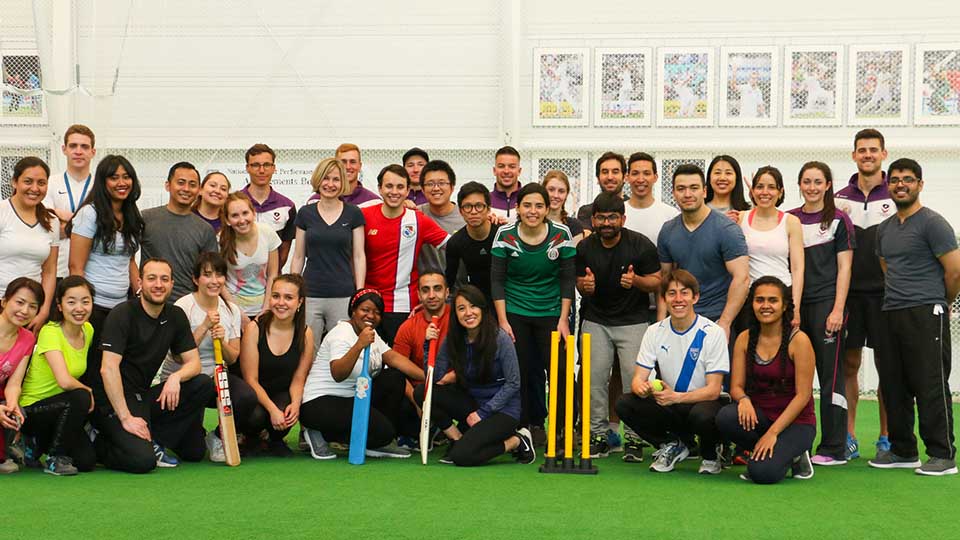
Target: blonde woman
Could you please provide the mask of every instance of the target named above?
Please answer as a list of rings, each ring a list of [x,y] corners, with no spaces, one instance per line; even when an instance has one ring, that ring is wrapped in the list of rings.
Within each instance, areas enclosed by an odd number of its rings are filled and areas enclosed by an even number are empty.
[[[569,216],[565,209],[566,201],[571,189],[569,179],[565,173],[559,170],[550,170],[545,175],[541,183],[549,195],[549,209],[547,217],[550,221],[567,226],[572,234],[572,242],[575,247],[584,236],[584,228],[578,220]]]

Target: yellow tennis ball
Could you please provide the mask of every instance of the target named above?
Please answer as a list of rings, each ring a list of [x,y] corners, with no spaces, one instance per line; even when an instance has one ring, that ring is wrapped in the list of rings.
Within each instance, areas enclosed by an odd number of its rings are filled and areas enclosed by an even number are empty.
[[[660,392],[659,391],[664,391],[664,386],[662,381],[659,379],[655,379],[650,382],[650,384],[654,391]]]

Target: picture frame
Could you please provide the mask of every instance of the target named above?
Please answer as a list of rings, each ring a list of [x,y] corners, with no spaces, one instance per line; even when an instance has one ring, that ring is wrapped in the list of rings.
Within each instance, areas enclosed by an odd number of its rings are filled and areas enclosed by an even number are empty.
[[[533,126],[589,126],[589,103],[587,95],[590,87],[589,48],[535,48],[533,66]]]
[[[658,77],[657,126],[713,126],[715,116],[715,50],[711,47],[658,48]]]
[[[910,50],[909,45],[851,45],[849,49],[847,116],[847,124],[856,126],[907,125],[910,103],[908,97],[908,86]]]
[[[652,48],[597,48],[594,52],[594,75],[593,106],[595,126],[620,126],[643,127],[652,125],[651,113],[653,98],[652,66],[653,62]]]
[[[783,91],[783,124],[789,126],[837,126],[842,124],[842,114],[844,99],[844,46],[789,46],[784,48]]]
[[[960,43],[922,43],[916,45],[914,77],[914,123],[918,125],[960,125]]]
[[[34,50],[14,51],[6,50],[0,53],[0,124],[17,124],[34,125],[47,123],[47,115],[42,86],[42,75],[39,54]]]
[[[721,84],[719,90],[719,124],[723,126],[778,126],[780,79],[778,47],[753,47],[722,47],[720,56]]]

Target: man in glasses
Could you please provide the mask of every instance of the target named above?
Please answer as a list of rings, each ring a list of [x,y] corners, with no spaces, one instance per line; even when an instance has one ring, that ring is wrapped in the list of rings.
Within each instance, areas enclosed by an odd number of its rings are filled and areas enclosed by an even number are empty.
[[[488,298],[492,298],[490,277],[491,261],[491,250],[496,230],[489,219],[491,197],[488,188],[477,182],[468,182],[462,186],[458,194],[457,206],[466,225],[454,234],[446,246],[446,267],[445,274],[447,283],[460,285],[469,283],[479,288]]]
[[[416,207],[435,222],[449,234],[454,234],[465,225],[465,221],[457,210],[457,205],[451,201],[452,193],[456,183],[456,176],[452,168],[447,162],[440,160],[434,160],[427,163],[419,172],[421,188],[426,197],[427,202]],[[419,261],[419,271],[431,270],[441,273],[445,267],[445,248],[437,248],[428,244],[423,246]]]
[[[242,190],[251,200],[257,215],[257,223],[266,225],[276,232],[282,242],[278,250],[279,268],[283,268],[286,262],[292,241],[296,231],[295,227],[296,207],[292,200],[272,189],[271,183],[276,167],[275,162],[276,154],[267,144],[255,144],[245,152],[246,168],[250,181]]]
[[[649,293],[658,290],[660,283],[660,265],[656,246],[642,234],[624,228],[625,208],[621,193],[611,190],[598,195],[591,206],[592,234],[578,244],[576,258],[578,290],[581,294],[582,332],[592,334],[590,426],[592,437],[590,447],[591,457],[606,457],[610,451],[606,433],[609,423],[609,383],[615,357],[619,358],[623,394],[629,394],[634,371],[634,364],[651,317]],[[641,445],[638,436],[627,427],[626,436],[633,461],[642,461]]]

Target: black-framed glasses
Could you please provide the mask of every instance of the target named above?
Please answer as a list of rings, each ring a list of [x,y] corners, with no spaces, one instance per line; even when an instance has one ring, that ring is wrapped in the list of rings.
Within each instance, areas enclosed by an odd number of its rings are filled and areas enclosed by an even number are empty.
[[[593,219],[599,223],[615,223],[622,219],[622,215],[617,213],[611,214],[593,214]]]
[[[488,205],[484,203],[476,203],[474,204],[463,204],[461,207],[465,212],[472,213],[476,212],[477,213],[485,211],[488,207]]]
[[[919,180],[918,178],[907,176],[909,177],[895,178],[890,178],[887,183],[894,185],[901,184],[908,185],[912,185],[916,184]]]

